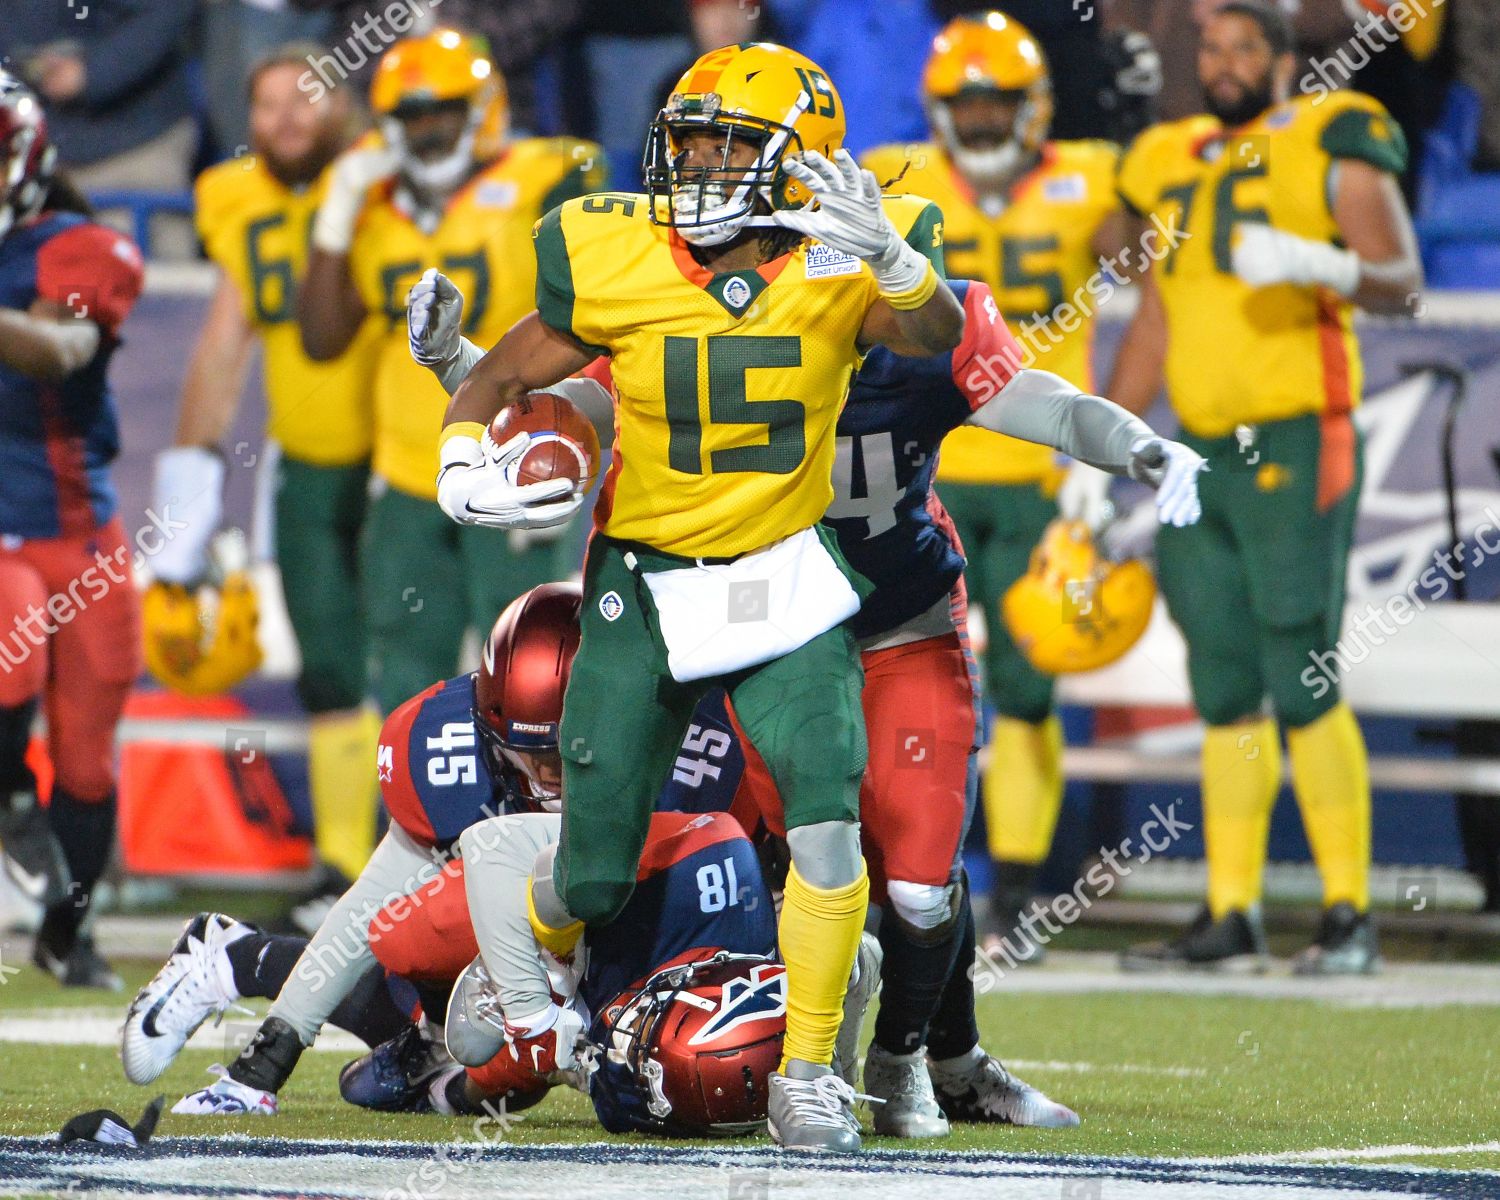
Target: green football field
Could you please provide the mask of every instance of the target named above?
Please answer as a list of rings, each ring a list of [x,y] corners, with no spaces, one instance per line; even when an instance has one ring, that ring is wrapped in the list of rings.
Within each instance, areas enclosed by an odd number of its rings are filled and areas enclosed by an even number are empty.
[[[1081,1128],[1057,1131],[964,1125],[931,1149],[1009,1154],[1218,1160],[1247,1156],[1278,1156],[1282,1161],[1397,1163],[1465,1171],[1500,1171],[1500,1017],[1500,971],[1483,965],[1429,969],[1400,965],[1379,980],[1340,981],[1323,996],[1309,998],[1310,984],[1280,976],[1234,984],[1241,994],[1213,994],[1214,983],[1150,981],[1146,992],[1113,973],[1101,955],[1057,955],[1064,960],[1019,975],[979,1001],[984,1042],[1024,1077],[1082,1114]],[[171,1101],[209,1080],[204,1068],[233,1055],[234,1041],[254,1028],[254,1019],[235,1016],[217,1031],[206,1032],[154,1086],[142,1090],[125,1082],[112,1043],[128,997],[65,993],[28,966],[15,973],[13,959],[0,965],[0,1137],[53,1134],[73,1114],[105,1106],[134,1119],[158,1091]],[[231,1120],[164,1115],[158,1138],[248,1133],[260,1138],[447,1142],[466,1138],[470,1119],[372,1114],[343,1105],[337,1094],[337,1069],[356,1052],[309,1052],[283,1094],[280,1117]],[[512,1145],[607,1142],[581,1096],[561,1089],[513,1122],[506,1139]],[[122,963],[130,989],[148,977],[153,963]],[[0,1192],[14,1191],[0,1165]],[[871,1136],[870,1147],[897,1145]]]

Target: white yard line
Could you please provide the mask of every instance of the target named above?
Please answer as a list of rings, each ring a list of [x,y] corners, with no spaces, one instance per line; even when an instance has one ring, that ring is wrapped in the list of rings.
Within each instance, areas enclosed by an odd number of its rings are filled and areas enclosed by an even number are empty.
[[[1500,1140],[1449,1146],[1430,1146],[1414,1144],[1396,1144],[1380,1146],[1349,1148],[1324,1148],[1263,1154],[1241,1155],[1217,1158],[1198,1158],[1184,1161],[1207,1165],[1308,1164],[1366,1160],[1400,1159],[1500,1152]]]

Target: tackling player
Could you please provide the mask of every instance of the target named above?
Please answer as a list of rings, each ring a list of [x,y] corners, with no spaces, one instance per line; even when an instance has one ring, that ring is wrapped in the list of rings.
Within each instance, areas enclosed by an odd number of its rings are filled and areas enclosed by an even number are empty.
[[[1191,529],[1161,531],[1157,548],[1161,590],[1186,639],[1194,702],[1208,727],[1201,756],[1208,881],[1208,905],[1182,938],[1127,952],[1126,966],[1265,964],[1259,907],[1270,817],[1281,779],[1280,725],[1285,728],[1294,789],[1324,888],[1324,914],[1315,941],[1295,962],[1299,973],[1374,971],[1379,961],[1369,913],[1370,797],[1365,746],[1355,717],[1328,680],[1312,689],[1301,681],[1311,655],[1332,651],[1341,628],[1346,566],[1360,482],[1362,447],[1352,417],[1362,384],[1354,309],[1406,315],[1423,279],[1411,225],[1397,182],[1407,160],[1403,134],[1374,99],[1354,92],[1288,98],[1296,63],[1288,20],[1272,4],[1236,0],[1218,9],[1204,27],[1198,69],[1210,114],[1155,127],[1139,136],[1120,167],[1120,192],[1142,226],[1151,217],[1188,235],[1142,279],[1142,304],[1123,342],[1109,393],[1137,413],[1151,404],[1163,379],[1187,440],[1212,466],[1202,485],[1204,519]]]
[[[935,37],[922,86],[934,140],[916,145],[876,148],[863,162],[891,191],[916,193],[937,201],[944,213],[945,260],[948,276],[986,281],[1011,329],[1022,335],[1036,363],[1086,393],[1094,389],[1091,355],[1097,306],[1088,283],[1098,275],[1100,257],[1113,258],[1123,245],[1123,219],[1113,186],[1118,149],[1102,141],[1049,141],[1053,91],[1046,59],[1032,35],[1013,18],[994,11],[954,19]],[[1110,476],[1082,462],[1063,475],[1053,448],[961,427],[946,437],[937,476],[940,493],[965,548],[967,587],[985,617],[984,694],[996,711],[983,787],[989,848],[996,867],[985,939],[1023,948],[1022,961],[1044,953],[1018,922],[1051,845],[1063,794],[1061,728],[1054,705],[1054,680],[1031,667],[1000,618],[1000,598],[1024,572],[1045,528],[1059,514],[1097,526],[1105,516]]]
[[[505,528],[556,524],[583,503],[561,479],[517,488],[506,472],[524,437],[493,455],[480,442],[495,414],[527,393],[584,368],[601,350],[609,352],[618,402],[614,460],[597,504],[584,581],[583,638],[564,710],[563,751],[569,814],[552,873],[537,873],[530,895],[541,943],[565,955],[588,924],[615,919],[631,894],[653,804],[698,698],[716,682],[728,687],[743,725],[769,763],[784,798],[791,860],[778,937],[789,980],[785,1057],[769,1088],[769,1130],[781,1146],[801,1150],[858,1149],[852,1090],[829,1067],[869,890],[858,838],[858,785],[866,764],[857,647],[845,626],[865,586],[817,523],[829,501],[834,425],[857,357],[875,343],[928,355],[957,345],[963,315],[933,266],[941,249],[940,213],[924,200],[887,198],[842,148],[845,112],[828,77],[802,55],[766,42],[715,49],[691,66],[654,122],[647,148],[647,195],[606,194],[552,209],[536,228],[537,307],[476,365],[451,402],[441,448],[440,503],[456,521]],[[545,992],[523,987],[501,993],[506,1018],[519,1028],[547,1028],[557,1011]]]
[[[429,265],[462,279],[471,297],[465,330],[490,345],[527,312],[536,278],[529,233],[538,216],[564,200],[604,186],[605,160],[598,146],[572,139],[510,138],[504,84],[478,40],[446,29],[396,43],[382,58],[370,91],[384,146],[351,150],[336,161],[313,231],[307,278],[298,295],[298,313],[305,349],[317,361],[344,355],[369,319],[378,326],[374,355],[374,494],[366,525],[362,592],[375,666],[374,693],[384,713],[454,667],[466,627],[483,628],[493,614],[530,587],[568,573],[556,568],[558,546],[543,535],[516,533],[507,552],[491,536],[455,528],[433,502],[432,429],[439,424],[445,393],[408,352],[404,322],[406,294]]]
[[[317,851],[339,892],[361,870],[375,842],[376,800],[367,775],[380,720],[365,709],[367,648],[358,596],[357,554],[368,489],[375,322],[367,322],[346,353],[326,363],[312,361],[303,351],[295,317],[297,281],[304,275],[311,224],[330,182],[326,169],[347,142],[353,116],[347,88],[331,89],[314,103],[296,85],[317,47],[291,43],[255,65],[248,80],[250,157],[236,157],[204,171],[195,184],[195,215],[205,249],[218,268],[218,284],[187,368],[174,446],[157,458],[155,493],[158,510],[176,495],[188,526],[153,559],[146,637],[159,636],[152,613],[179,625],[178,606],[195,606],[192,590],[208,569],[208,546],[219,525],[226,463],[220,444],[234,422],[257,337],[263,345],[268,438],[275,443],[275,550],[288,612],[300,653],[299,697],[310,716],[308,770]]]
[[[123,323],[143,287],[143,263],[131,241],[91,220],[88,203],[53,169],[56,157],[40,102],[32,91],[6,72],[0,72],[0,435],[0,837],[6,871],[23,892],[45,908],[32,960],[67,986],[120,988],[84,927],[92,894],[113,849],[116,820],[114,734],[130,685],[141,669],[139,604],[131,575],[135,550],[159,550],[162,533],[127,542],[108,469],[121,443],[107,371]],[[34,718],[44,698],[54,783],[46,815],[38,805],[36,780],[25,761]]]

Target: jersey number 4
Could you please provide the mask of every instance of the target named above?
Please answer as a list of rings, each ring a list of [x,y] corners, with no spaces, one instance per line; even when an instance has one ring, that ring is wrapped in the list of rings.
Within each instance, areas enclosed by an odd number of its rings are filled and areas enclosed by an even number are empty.
[[[837,438],[832,478],[834,499],[826,514],[832,520],[863,519],[868,523],[865,538],[873,538],[894,527],[897,521],[896,508],[905,493],[896,477],[894,433],[883,433]]]
[[[676,336],[665,337],[664,366],[665,407],[669,425],[668,462],[672,470],[688,474],[747,472],[789,475],[801,465],[806,453],[804,404],[794,399],[748,400],[746,374],[751,369],[787,369],[801,366],[801,342],[797,336],[712,335],[704,339]],[[760,425],[768,430],[764,444],[722,448],[710,452],[705,472],[699,381],[699,346],[705,341],[707,346],[708,412],[711,425]]]

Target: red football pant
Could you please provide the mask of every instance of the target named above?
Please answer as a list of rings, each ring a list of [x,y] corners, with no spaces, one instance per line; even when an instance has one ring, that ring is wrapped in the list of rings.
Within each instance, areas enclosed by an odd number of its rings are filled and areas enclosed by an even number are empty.
[[[131,574],[131,552],[118,517],[90,534],[0,544],[0,707],[16,707],[43,696],[48,724],[48,746],[58,786],[80,801],[101,801],[114,793],[114,736],[129,688],[142,669],[140,603]]]
[[[954,878],[965,823],[969,761],[975,734],[974,684],[960,632],[863,654],[865,682],[862,698],[869,750],[867,770],[861,786],[861,841],[870,876],[872,903],[885,903],[887,881],[896,880],[922,885],[945,886]],[[767,766],[734,721],[745,755],[746,769],[734,803],[737,814],[748,796],[771,832],[785,837],[779,797]]]

